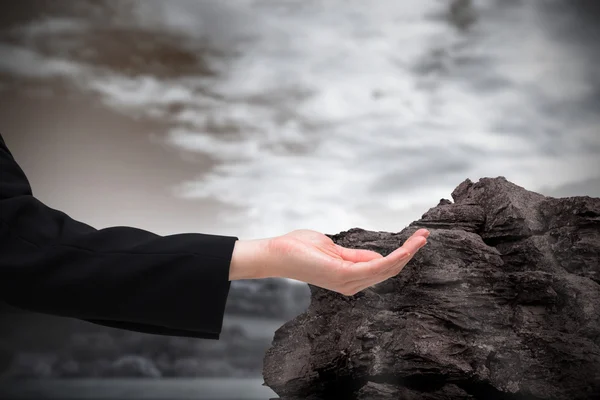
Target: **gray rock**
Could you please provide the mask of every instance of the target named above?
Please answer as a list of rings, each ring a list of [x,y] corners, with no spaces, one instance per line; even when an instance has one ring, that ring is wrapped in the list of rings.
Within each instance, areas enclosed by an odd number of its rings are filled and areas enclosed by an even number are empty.
[[[398,275],[353,296],[345,296],[309,284],[312,300],[309,309],[278,329],[264,359],[264,383],[284,399],[557,399],[600,399],[600,199],[585,196],[557,199],[534,193],[499,177],[462,182],[452,194],[454,204],[445,199],[400,233],[374,232],[356,228],[330,236],[336,243],[348,247],[374,250],[386,255],[397,249],[417,228],[426,227],[431,231],[428,243]]]

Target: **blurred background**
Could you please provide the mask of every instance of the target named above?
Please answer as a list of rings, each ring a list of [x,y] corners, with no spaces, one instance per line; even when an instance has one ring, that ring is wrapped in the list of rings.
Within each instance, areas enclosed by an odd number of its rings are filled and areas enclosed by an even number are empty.
[[[593,0],[227,0],[137,0],[23,0],[3,3],[0,13],[0,132],[30,180],[35,194],[43,202],[95,227],[131,225],[161,234],[196,232],[236,236],[245,240],[279,235],[301,228],[332,234],[355,227],[396,233],[444,198],[463,180],[501,176],[530,190],[556,197],[583,195],[600,197],[600,3]],[[308,308],[308,285],[284,279],[234,281],[232,285],[220,341],[146,335],[99,326],[76,320],[29,313],[0,305],[0,387],[11,397],[102,398],[190,398],[235,399],[275,397],[262,383],[262,360],[277,328]]]

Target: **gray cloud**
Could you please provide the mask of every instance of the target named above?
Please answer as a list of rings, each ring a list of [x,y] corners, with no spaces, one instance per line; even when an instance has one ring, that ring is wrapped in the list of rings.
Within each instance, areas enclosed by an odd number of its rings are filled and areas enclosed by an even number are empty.
[[[600,197],[600,177],[589,179],[582,181],[578,181],[555,187],[544,186],[535,191],[548,196],[559,197],[584,196]]]

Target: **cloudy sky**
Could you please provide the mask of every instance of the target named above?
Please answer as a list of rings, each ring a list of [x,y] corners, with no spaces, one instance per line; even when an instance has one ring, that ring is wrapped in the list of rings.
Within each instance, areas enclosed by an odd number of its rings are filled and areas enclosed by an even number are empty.
[[[133,225],[160,233],[199,232],[254,238],[272,236],[303,228],[332,233],[353,228],[398,232],[450,193],[463,179],[502,176],[531,190],[554,196],[600,195],[600,50],[596,44],[600,38],[594,14],[565,1],[357,1],[294,1],[238,0],[234,1],[120,2],[94,7],[82,2],[25,2],[4,15],[0,41],[0,130],[29,177],[38,198],[95,227]]]

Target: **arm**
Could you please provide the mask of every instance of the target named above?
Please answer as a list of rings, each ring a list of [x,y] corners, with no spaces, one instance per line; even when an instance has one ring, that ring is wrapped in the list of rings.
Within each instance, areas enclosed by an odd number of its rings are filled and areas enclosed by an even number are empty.
[[[0,136],[0,299],[14,306],[38,312],[77,318],[108,326],[150,333],[218,339],[221,331],[225,305],[230,287],[230,274],[236,272],[230,266],[237,237],[202,234],[181,234],[162,237],[144,230],[128,227],[116,227],[97,230],[45,205],[33,196],[28,180]]]

